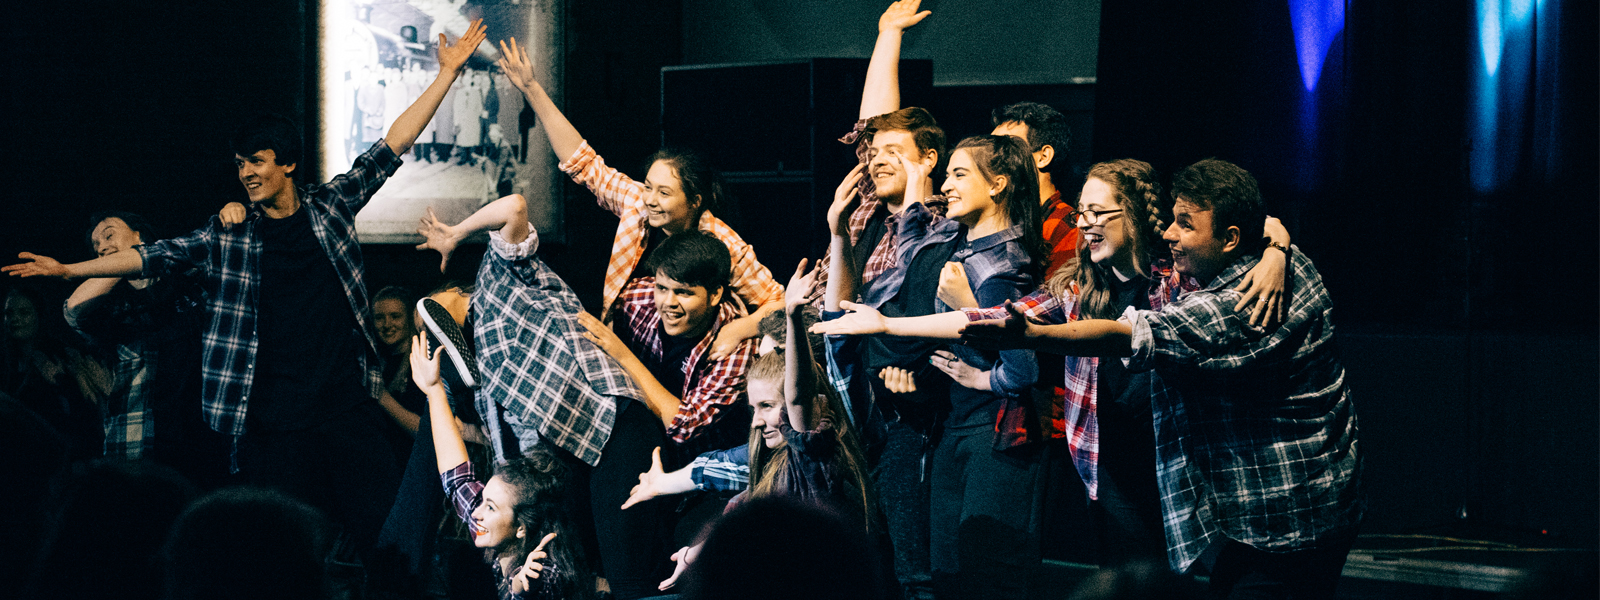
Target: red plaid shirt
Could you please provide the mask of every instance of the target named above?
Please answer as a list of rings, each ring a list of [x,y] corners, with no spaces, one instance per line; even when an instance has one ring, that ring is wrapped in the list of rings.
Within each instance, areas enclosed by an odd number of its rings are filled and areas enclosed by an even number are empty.
[[[1098,358],[1066,356],[1064,388],[1057,388],[1057,396],[1061,403],[1060,420],[1056,429],[1064,431],[1075,468],[1084,482],[1091,499],[1097,499],[1097,467],[1099,446],[1097,412],[1098,380]],[[1062,324],[1081,319],[1077,285],[1057,297],[1045,289],[1041,289],[1013,303],[1029,320],[1042,325]],[[1149,294],[1152,307],[1157,310],[1179,294],[1199,289],[1198,282],[1180,278],[1163,266],[1153,273],[1161,284],[1152,286]],[[970,321],[1003,320],[1009,317],[1004,306],[984,309],[962,309]],[[1003,413],[997,426],[1003,428],[1007,420]]]
[[[1047,214],[1043,221],[1042,233],[1049,250],[1048,266],[1045,275],[1046,279],[1077,254],[1080,233],[1074,222],[1069,222],[1069,213],[1075,208],[1072,204],[1064,200],[1059,189],[1042,204]]]
[[[756,343],[750,340],[743,341],[731,355],[719,361],[703,360],[722,325],[747,314],[739,301],[721,302],[715,323],[691,352],[683,365],[684,381],[678,413],[665,432],[677,443],[682,444],[693,438],[698,430],[716,420],[722,410],[743,400],[746,373],[756,357]],[[662,319],[654,304],[654,277],[642,277],[632,281],[622,290],[620,306],[635,341],[650,351],[655,359],[661,359],[663,352],[660,323]]]
[[[558,166],[576,182],[584,185],[595,194],[599,205],[617,215],[620,219],[604,281],[602,316],[608,314],[643,256],[649,237],[643,185],[607,165],[585,140],[571,156]],[[752,247],[727,225],[706,210],[701,215],[698,229],[724,243],[730,252],[731,268],[729,287],[752,308],[783,300],[783,286],[775,281],[769,270],[758,262]]]

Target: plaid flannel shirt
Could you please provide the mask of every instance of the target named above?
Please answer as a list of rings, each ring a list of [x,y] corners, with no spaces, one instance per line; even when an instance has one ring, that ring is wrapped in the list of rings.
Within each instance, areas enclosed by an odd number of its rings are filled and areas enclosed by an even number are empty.
[[[245,222],[228,228],[214,215],[209,224],[186,236],[137,246],[143,260],[143,278],[166,276],[196,268],[205,282],[206,302],[201,356],[203,409],[206,421],[215,431],[236,436],[243,435],[257,349],[256,312],[262,242],[253,232],[264,215],[259,205],[251,204]],[[314,234],[331,262],[367,343],[359,358],[372,397],[378,397],[382,389],[381,358],[373,315],[363,278],[364,267],[355,229],[355,216],[402,163],[399,157],[381,140],[354,161],[351,170],[327,183],[299,188],[301,209],[308,212]]]
[[[115,345],[117,360],[114,370],[113,389],[108,396],[102,423],[105,435],[103,446],[104,455],[109,458],[137,460],[152,446],[155,430],[153,420],[146,417],[150,414],[150,396],[153,386],[152,378],[158,362],[158,352],[141,342]]]
[[[584,141],[572,156],[560,163],[559,168],[576,182],[584,185],[594,194],[600,206],[620,218],[604,280],[602,315],[608,315],[642,258],[649,239],[649,227],[646,220],[645,191],[641,184],[611,167]],[[775,281],[767,268],[759,263],[752,247],[727,225],[708,211],[702,211],[698,226],[699,230],[718,239],[729,249],[731,263],[730,288],[752,308],[783,300],[783,286]]]
[[[1286,323],[1270,332],[1248,325],[1248,317],[1232,309],[1241,294],[1233,289],[1260,257],[1248,256],[1239,259],[1202,290],[1180,295],[1164,279],[1158,293],[1172,300],[1156,311],[1127,310],[1121,319],[1132,328],[1132,356],[1125,360],[1130,370],[1153,370],[1152,394],[1157,450],[1157,473],[1170,561],[1174,570],[1185,571],[1213,543],[1225,537],[1265,551],[1292,551],[1353,534],[1364,509],[1360,487],[1361,463],[1356,415],[1333,336],[1331,301],[1311,261],[1291,247],[1292,294]]]
[[[576,320],[583,307],[566,283],[536,256],[538,233],[530,225],[530,234],[520,245],[507,242],[498,231],[489,231],[489,241],[477,277],[477,290],[472,296],[475,340],[483,382],[474,395],[477,407],[482,415],[494,415],[495,405],[501,407],[521,446],[514,454],[494,443],[497,460],[513,458],[542,440],[564,449],[591,466],[597,464],[614,424],[619,398],[640,398],[640,393],[619,363],[583,336],[585,330]]]
[[[666,432],[677,444],[685,444],[701,429],[716,420],[723,409],[743,401],[746,373],[756,357],[756,346],[753,340],[744,340],[730,356],[719,361],[709,361],[706,356],[718,331],[727,323],[745,315],[745,311],[738,301],[722,301],[719,306],[715,323],[692,350],[683,365],[684,386],[680,393],[680,408]],[[661,317],[654,304],[654,277],[644,277],[633,280],[622,292],[621,307],[635,343],[649,350],[658,361],[664,354],[661,336]]]
[[[698,491],[743,491],[749,486],[749,448],[747,444],[729,449],[706,452],[698,456],[688,465],[690,480]]]
[[[1047,279],[1070,260],[1077,256],[1080,233],[1074,222],[1069,222],[1069,216],[1075,207],[1063,198],[1062,193],[1058,190],[1042,204],[1045,209],[1042,232],[1049,253],[1048,264],[1043,276]]]
[[[899,264],[899,240],[896,234],[900,214],[892,214],[885,217],[885,233],[873,249],[858,277],[859,285],[863,286]],[[870,177],[863,177],[856,186],[857,207],[852,211],[847,222],[848,232],[852,245],[860,243],[862,233],[884,203],[876,196],[875,184]],[[812,289],[806,298],[818,308],[822,309],[831,259],[831,253],[826,253],[816,262],[817,276]],[[857,120],[851,131],[839,139],[841,143],[856,144],[855,152],[860,163],[865,164],[869,163],[868,146],[864,143],[857,143],[865,130],[868,119]],[[922,201],[936,216],[943,217],[948,202],[943,195],[933,194]]]

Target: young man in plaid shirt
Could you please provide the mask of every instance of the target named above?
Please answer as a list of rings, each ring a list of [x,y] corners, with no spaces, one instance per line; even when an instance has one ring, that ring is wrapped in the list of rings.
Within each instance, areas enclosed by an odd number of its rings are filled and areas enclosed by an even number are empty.
[[[1175,571],[1186,572],[1207,552],[1217,553],[1211,572],[1212,597],[1331,598],[1364,510],[1357,419],[1334,340],[1331,301],[1315,268],[1304,255],[1263,239],[1264,211],[1255,179],[1236,165],[1209,158],[1179,172],[1173,177],[1174,223],[1165,230],[1177,272],[1204,283],[1197,292],[1163,288],[1172,298],[1158,310],[1127,310],[1119,320],[1084,320],[1058,326],[1034,323],[1013,306],[1006,320],[971,323],[963,334],[970,343],[1048,349],[1072,356],[1123,356],[1130,371],[1151,371],[1159,489],[1169,558]],[[1259,260],[1263,249],[1290,254],[1291,296],[1284,325],[1268,329],[1251,323],[1251,310],[1235,308],[1242,294],[1235,288]]]
[[[205,327],[202,336],[202,401],[207,422],[217,431],[233,436],[237,463],[252,484],[280,488],[329,512],[361,550],[374,543],[398,483],[396,460],[381,428],[386,417],[375,401],[382,388],[381,361],[354,222],[355,216],[397,167],[484,36],[482,22],[474,21],[454,46],[440,41],[438,78],[394,123],[384,138],[355,160],[351,170],[322,185],[298,186],[295,176],[302,146],[298,127],[284,117],[262,117],[247,124],[232,141],[238,175],[250,200],[250,208],[231,206],[219,217],[187,236],[136,246],[137,252],[120,252],[71,266],[26,252],[19,256],[30,262],[4,267],[5,272],[23,276],[155,278],[198,268],[206,282]]]

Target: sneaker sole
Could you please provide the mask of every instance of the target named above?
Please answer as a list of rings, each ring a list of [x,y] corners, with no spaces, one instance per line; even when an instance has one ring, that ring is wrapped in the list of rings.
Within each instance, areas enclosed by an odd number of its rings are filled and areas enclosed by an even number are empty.
[[[425,325],[434,340],[449,356],[464,384],[471,388],[479,387],[476,365],[473,357],[463,354],[459,349],[465,346],[465,340],[461,331],[454,321],[454,317],[439,303],[429,298],[421,298],[417,304],[418,313],[422,316]]]

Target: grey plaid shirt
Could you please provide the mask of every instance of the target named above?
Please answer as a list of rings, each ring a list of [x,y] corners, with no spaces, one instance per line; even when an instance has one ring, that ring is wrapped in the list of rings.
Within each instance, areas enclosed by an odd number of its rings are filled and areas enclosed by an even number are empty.
[[[507,418],[524,451],[541,440],[562,448],[590,465],[597,465],[614,423],[619,398],[641,398],[641,394],[620,365],[585,337],[576,316],[584,309],[567,284],[536,256],[537,233],[530,224],[530,236],[520,244],[509,244],[494,230],[477,276],[477,289],[471,300],[475,320],[474,333],[483,384],[476,392],[476,405],[488,424],[496,414]],[[495,443],[497,459],[516,458]]]
[[[1267,551],[1293,551],[1352,534],[1364,510],[1359,483],[1361,467],[1356,414],[1333,337],[1331,301],[1311,261],[1295,250],[1290,262],[1293,278],[1288,320],[1271,333],[1247,325],[1247,315],[1232,310],[1241,295],[1233,289],[1260,257],[1248,256],[1231,265],[1204,289],[1183,295],[1153,311],[1128,310],[1121,318],[1132,326],[1133,354],[1126,362],[1131,371],[1153,370],[1152,397],[1157,448],[1157,474],[1171,565],[1181,573],[1222,536]]]

